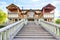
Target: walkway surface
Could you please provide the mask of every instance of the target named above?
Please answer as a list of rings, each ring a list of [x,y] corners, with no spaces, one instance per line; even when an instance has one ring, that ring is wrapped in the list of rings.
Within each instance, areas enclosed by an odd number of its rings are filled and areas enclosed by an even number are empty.
[[[13,40],[56,40],[52,35],[45,30],[39,25],[38,25],[33,22],[29,22],[27,26],[26,24],[22,29],[22,30],[18,32],[16,36],[15,36]]]

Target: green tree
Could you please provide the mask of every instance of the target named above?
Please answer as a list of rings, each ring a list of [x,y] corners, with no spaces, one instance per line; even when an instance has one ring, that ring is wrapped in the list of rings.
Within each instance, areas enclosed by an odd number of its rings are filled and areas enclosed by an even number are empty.
[[[7,19],[7,15],[4,11],[0,9],[0,24],[1,24],[5,23]]]
[[[56,24],[60,24],[60,19],[56,19],[55,22]]]

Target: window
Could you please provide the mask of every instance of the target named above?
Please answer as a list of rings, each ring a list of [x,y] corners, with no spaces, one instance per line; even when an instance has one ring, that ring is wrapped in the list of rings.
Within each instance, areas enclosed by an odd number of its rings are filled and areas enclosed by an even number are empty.
[[[34,21],[34,19],[28,19],[28,21]]]
[[[18,21],[16,18],[15,21]]]
[[[11,18],[10,20],[12,20]]]
[[[47,19],[44,19],[44,21],[47,21]]]

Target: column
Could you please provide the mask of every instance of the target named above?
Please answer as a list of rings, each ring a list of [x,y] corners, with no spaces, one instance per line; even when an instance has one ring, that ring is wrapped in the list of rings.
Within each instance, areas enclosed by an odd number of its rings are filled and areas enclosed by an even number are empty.
[[[13,17],[13,23],[15,21]]]

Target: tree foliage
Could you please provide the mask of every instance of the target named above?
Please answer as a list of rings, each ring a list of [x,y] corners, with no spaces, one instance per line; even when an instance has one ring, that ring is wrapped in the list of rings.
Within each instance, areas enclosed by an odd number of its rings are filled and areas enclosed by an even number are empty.
[[[1,24],[5,23],[7,19],[7,15],[4,11],[0,9],[0,24]]]
[[[56,24],[60,24],[60,19],[56,19],[55,22]]]

